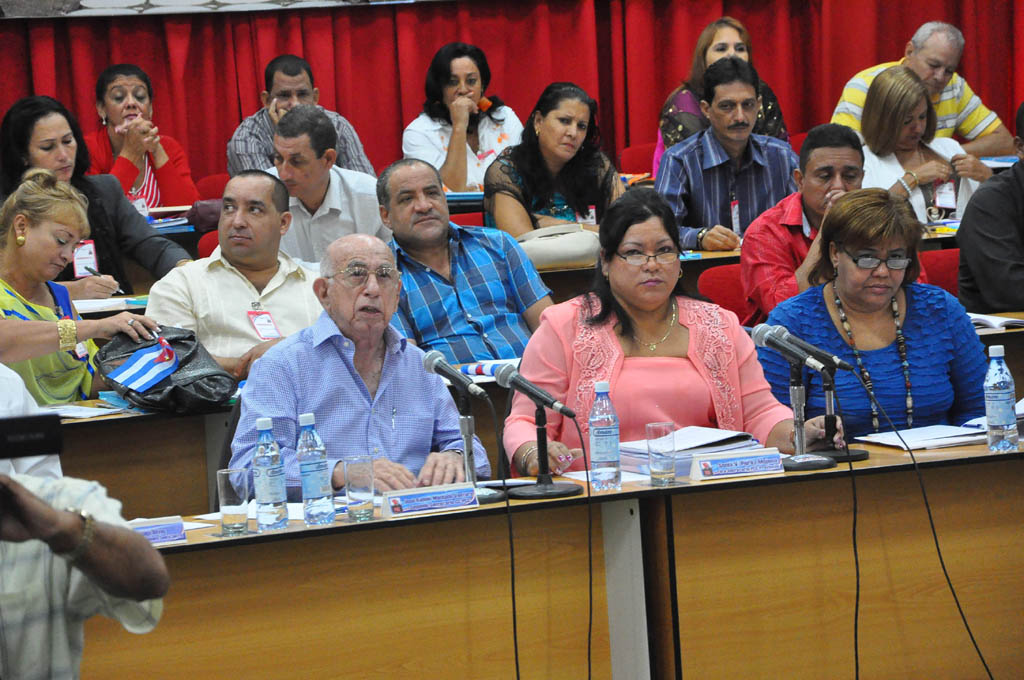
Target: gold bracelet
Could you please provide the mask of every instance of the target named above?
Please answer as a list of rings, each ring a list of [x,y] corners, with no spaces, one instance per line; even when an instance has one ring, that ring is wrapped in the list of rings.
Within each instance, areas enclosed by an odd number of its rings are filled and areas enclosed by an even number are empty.
[[[908,169],[905,173],[911,175],[915,183],[915,186],[920,186],[920,182],[916,173]]]
[[[59,339],[59,347],[60,351],[69,351],[75,348],[78,342],[77,333],[77,326],[75,321],[70,319],[62,319],[57,322],[57,327]]]
[[[522,476],[529,476],[528,467],[528,460],[530,455],[537,453],[539,449],[537,445],[534,445],[530,448],[527,451],[521,455],[520,462],[519,471]]]

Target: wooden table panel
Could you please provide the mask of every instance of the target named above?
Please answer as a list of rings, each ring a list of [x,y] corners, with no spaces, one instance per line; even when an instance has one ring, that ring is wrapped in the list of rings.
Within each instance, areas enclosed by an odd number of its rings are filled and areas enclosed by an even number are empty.
[[[87,623],[83,678],[188,677],[313,678],[514,678],[507,528],[504,515],[468,516],[406,526],[390,523],[377,528],[339,533],[307,532],[282,539],[235,546],[226,541],[211,549],[166,554],[172,581],[162,621],[152,633],[141,637],[126,633],[115,623],[96,616]],[[586,677],[587,614],[586,507],[564,506],[514,514],[520,662],[524,678]],[[594,512],[594,678],[611,677],[600,513]]]
[[[783,677],[788,678],[853,677],[854,568],[851,541],[851,495],[849,478],[836,477],[792,484],[756,486],[674,495],[671,504],[679,629],[683,676],[689,678]],[[860,660],[863,678],[982,678],[983,670],[964,630],[939,567],[918,484],[912,472],[900,471],[858,476],[858,533],[861,567]],[[996,677],[1012,677],[1024,663],[1024,585],[1019,575],[1024,568],[1024,535],[1019,526],[1024,510],[1024,467],[1017,460],[925,469],[924,476],[947,566],[975,633]]]

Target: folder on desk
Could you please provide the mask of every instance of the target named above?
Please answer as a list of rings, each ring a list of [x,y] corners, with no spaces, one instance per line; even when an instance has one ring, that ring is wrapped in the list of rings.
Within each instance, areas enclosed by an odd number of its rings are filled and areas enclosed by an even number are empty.
[[[675,451],[677,475],[689,473],[690,463],[694,454],[712,453],[735,450],[758,448],[759,444],[749,433],[697,426],[688,426],[673,432],[673,447]],[[644,439],[620,443],[620,457],[622,469],[646,474],[648,470],[648,454],[647,441]]]

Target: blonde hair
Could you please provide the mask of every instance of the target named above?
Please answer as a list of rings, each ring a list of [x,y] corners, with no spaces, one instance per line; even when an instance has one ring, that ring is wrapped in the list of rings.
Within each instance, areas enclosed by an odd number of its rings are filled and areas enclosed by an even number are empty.
[[[881,72],[873,81],[868,89],[862,114],[861,131],[867,145],[875,155],[884,156],[894,152],[906,119],[911,116],[913,110],[923,99],[927,107],[927,122],[922,141],[929,144],[934,137],[937,125],[937,117],[926,85],[914,71],[905,66],[895,66]]]
[[[59,180],[52,170],[38,168],[32,168],[25,172],[19,185],[7,198],[0,209],[0,249],[6,248],[12,238],[12,225],[17,215],[23,215],[33,227],[49,220],[80,229],[84,239],[89,235],[89,226],[87,216],[88,201],[84,195],[68,183]]]

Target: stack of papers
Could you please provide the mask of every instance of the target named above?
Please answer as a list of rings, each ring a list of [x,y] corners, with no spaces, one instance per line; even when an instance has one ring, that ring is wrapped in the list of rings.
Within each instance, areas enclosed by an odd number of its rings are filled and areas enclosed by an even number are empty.
[[[980,416],[964,423],[964,427],[973,428],[978,428],[987,429],[987,421],[985,416]],[[1016,402],[1015,409],[1018,425],[1024,416],[1024,399],[1019,400],[1021,401]]]
[[[141,296],[139,297],[115,297],[103,299],[82,299],[74,301],[74,306],[80,314],[85,314],[110,311],[118,311],[130,309],[138,311],[145,307],[148,300],[148,296]]]
[[[78,419],[104,416],[125,411],[125,409],[117,407],[93,407],[70,404],[55,404],[41,407],[41,411],[57,413],[61,418]]]
[[[688,426],[675,431],[672,436],[676,460],[677,475],[688,475],[692,456],[696,454],[759,448],[758,444],[749,433],[696,426]],[[648,451],[646,439],[620,443],[621,463],[623,469],[644,474],[648,474]]]
[[[935,425],[923,427],[899,430],[899,433],[911,449],[930,449],[969,445],[984,442],[987,436],[985,432],[972,427],[960,427],[948,425]],[[866,434],[855,439],[880,445],[905,448],[895,432]]]
[[[1024,327],[1024,319],[994,315],[988,315],[976,313],[968,313],[973,325],[978,329],[987,328],[994,329]]]

